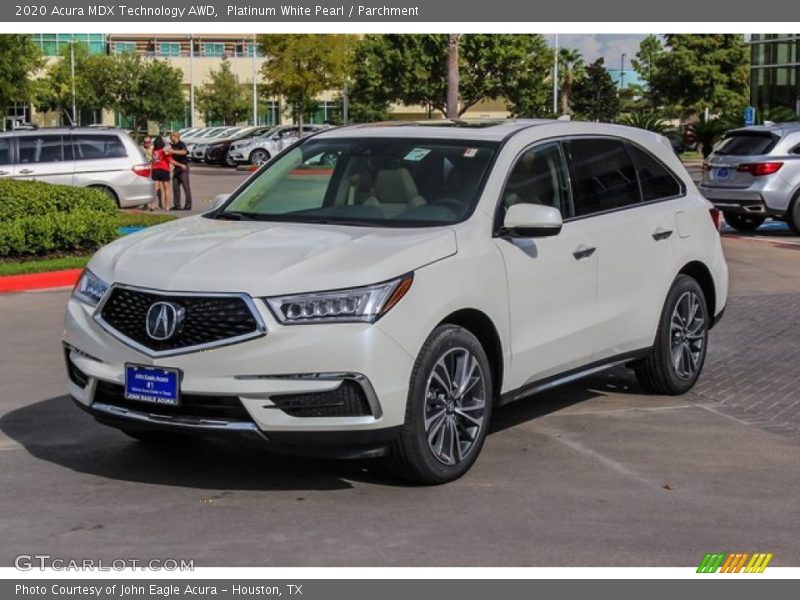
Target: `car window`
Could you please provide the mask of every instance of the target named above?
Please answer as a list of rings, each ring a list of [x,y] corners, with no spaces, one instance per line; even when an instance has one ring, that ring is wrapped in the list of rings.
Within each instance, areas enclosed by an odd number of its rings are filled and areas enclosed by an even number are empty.
[[[0,165],[7,165],[12,163],[11,146],[11,138],[0,138]]]
[[[675,175],[650,154],[636,146],[629,144],[628,148],[634,161],[641,186],[643,200],[648,201],[678,196],[682,194],[683,187]]]
[[[639,186],[635,169],[621,141],[602,138],[571,139],[565,143],[570,157],[573,174],[573,181],[575,212],[576,216],[583,216],[636,204],[640,202]]]
[[[433,226],[459,222],[470,214],[477,200],[483,180],[496,151],[496,144],[484,142],[451,141],[418,139],[350,139],[320,140],[313,138],[277,159],[261,174],[245,187],[225,209],[225,213],[240,214],[253,219],[352,224],[383,227]]]
[[[714,153],[720,155],[749,156],[766,154],[770,152],[777,142],[777,137],[769,133],[748,132],[733,133],[723,139],[714,149]]]
[[[79,134],[73,136],[73,144],[75,160],[84,160],[127,157],[127,153],[123,143],[117,136],[113,135]]]
[[[19,164],[51,162],[59,162],[63,160],[63,156],[62,139],[61,135],[49,134],[51,135],[40,135],[20,136],[18,141],[19,147]]]
[[[538,146],[525,151],[515,163],[508,178],[502,197],[504,209],[519,203],[547,205],[559,209],[565,218],[571,215],[568,181],[559,143],[553,143],[542,146]]]

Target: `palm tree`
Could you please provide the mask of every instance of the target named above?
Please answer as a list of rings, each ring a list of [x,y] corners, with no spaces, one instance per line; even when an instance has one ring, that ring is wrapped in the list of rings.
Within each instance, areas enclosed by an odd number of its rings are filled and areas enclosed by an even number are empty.
[[[636,111],[620,118],[618,123],[623,125],[640,128],[660,134],[665,135],[671,131],[672,127],[667,121],[656,114],[652,113],[645,113],[641,111]]]
[[[713,117],[707,119],[702,114],[699,119],[690,125],[687,129],[686,137],[688,141],[698,145],[703,157],[706,159],[711,152],[715,143],[722,137],[727,129],[726,124],[722,119]]]
[[[585,72],[585,63],[583,58],[577,49],[563,48],[562,46],[559,50],[558,60],[559,62],[559,73],[561,114],[570,114],[570,98],[572,91],[573,84],[583,76]]]

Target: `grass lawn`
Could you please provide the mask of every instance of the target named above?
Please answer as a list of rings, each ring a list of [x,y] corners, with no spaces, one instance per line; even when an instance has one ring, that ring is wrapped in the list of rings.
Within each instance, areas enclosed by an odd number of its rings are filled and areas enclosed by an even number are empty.
[[[92,252],[77,252],[72,255],[44,256],[20,258],[0,258],[0,276],[4,276],[46,272],[70,269],[83,268],[91,256]],[[176,218],[172,215],[133,211],[129,212],[120,211],[118,227],[134,227],[138,226],[147,227],[170,221]]]

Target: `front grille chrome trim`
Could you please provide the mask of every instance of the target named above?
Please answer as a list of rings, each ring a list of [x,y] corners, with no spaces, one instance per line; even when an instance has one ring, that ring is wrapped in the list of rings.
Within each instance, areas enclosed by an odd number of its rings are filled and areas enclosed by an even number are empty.
[[[180,355],[227,346],[267,335],[267,326],[252,297],[246,293],[201,292],[167,291],[135,286],[126,284],[114,283],[109,288],[94,310],[93,318],[97,324],[113,337],[122,343],[147,356],[155,358]],[[159,296],[166,298],[188,297],[235,298],[241,299],[245,304],[256,322],[256,328],[253,332],[212,342],[159,351],[154,350],[130,338],[115,328],[102,317],[102,312],[106,303],[112,295],[113,290],[119,288]]]

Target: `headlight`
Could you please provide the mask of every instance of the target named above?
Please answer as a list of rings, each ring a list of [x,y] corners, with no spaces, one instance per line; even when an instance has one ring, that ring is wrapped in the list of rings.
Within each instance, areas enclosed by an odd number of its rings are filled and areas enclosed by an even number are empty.
[[[91,306],[96,306],[110,286],[86,268],[83,272],[73,290],[73,297]]]
[[[374,285],[349,289],[267,298],[267,303],[278,320],[284,324],[318,323],[327,322],[374,322],[389,311],[407,292],[413,280],[413,274],[409,274],[387,282]]]

